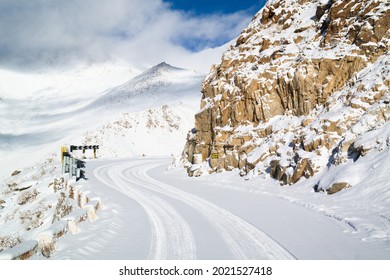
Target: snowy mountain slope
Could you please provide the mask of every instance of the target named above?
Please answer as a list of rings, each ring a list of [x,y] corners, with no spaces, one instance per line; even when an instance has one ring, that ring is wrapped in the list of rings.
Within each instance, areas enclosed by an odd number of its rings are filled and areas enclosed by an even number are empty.
[[[136,155],[178,155],[185,143],[185,136],[189,126],[193,120],[193,114],[197,109],[197,101],[199,97],[199,87],[204,75],[191,71],[174,67],[164,63],[160,63],[126,83],[121,85],[99,97],[96,101],[89,105],[100,111],[106,109],[116,113],[110,118],[106,117],[105,122],[94,130],[87,130],[82,141],[85,145],[96,143],[102,146],[99,153],[103,156],[114,157]]]
[[[178,107],[173,117],[188,121],[184,126],[180,126],[182,135],[175,135],[172,141],[165,139],[170,143],[175,143],[175,139],[182,139],[186,132],[186,128],[196,108],[200,83],[204,75],[190,71],[173,67],[165,63],[162,63],[126,82],[121,82],[119,86],[112,84],[124,79],[124,75],[129,76],[129,67],[125,72],[122,67],[109,69],[103,64],[103,70],[98,67],[88,70],[83,75],[75,70],[75,77],[71,77],[67,71],[61,78],[51,80],[51,76],[48,76],[48,81],[40,87],[45,87],[51,83],[59,82],[41,97],[37,91],[25,92],[25,98],[9,98],[7,93],[0,104],[1,129],[0,140],[0,148],[1,162],[4,167],[1,171],[2,177],[16,169],[25,167],[17,164],[22,157],[25,165],[30,166],[35,159],[42,157],[42,153],[57,153],[60,146],[75,143],[81,143],[83,139],[82,135],[87,132],[97,131],[107,123],[118,121],[124,113],[129,114],[139,112],[138,117],[145,117],[140,112],[155,108],[161,108],[165,105],[173,105]],[[77,83],[68,89],[68,84],[76,80],[84,81],[83,86],[78,90],[73,90]],[[166,151],[158,149],[165,154],[178,153],[177,148]],[[138,135],[132,134],[132,138],[142,138],[146,136],[142,130]],[[92,78],[87,78],[91,73],[101,73],[95,77],[98,86]],[[110,75],[114,76],[121,74],[122,78],[117,77],[110,82]],[[58,93],[58,98],[52,99],[53,93]],[[25,158],[25,154],[30,154],[31,160]],[[65,85],[61,82],[66,79],[70,80]],[[146,153],[144,150],[135,153],[139,154]],[[179,146],[183,146],[183,142],[179,140]],[[98,81],[108,79],[105,83]],[[38,86],[30,88],[35,91]],[[8,86],[8,90],[12,90],[12,86]],[[101,90],[91,94],[96,89]],[[84,79],[78,78],[80,74]],[[108,141],[106,145],[112,145]],[[90,88],[86,85],[90,83]],[[162,113],[161,118],[165,118]]]
[[[4,100],[27,100],[25,99],[34,100],[47,98],[48,99],[54,95],[58,98],[65,99],[77,97],[81,99],[93,97],[98,93],[109,88],[125,82],[129,79],[141,73],[127,62],[114,58],[111,59],[101,63],[89,63],[64,66],[48,66],[40,70],[26,70],[22,71],[0,68],[0,75],[2,82],[0,86],[0,97]]]
[[[103,94],[94,102],[90,104],[90,107],[97,108],[115,108],[127,113],[130,107],[132,112],[139,111],[151,108],[155,106],[159,107],[165,104],[184,103],[188,106],[193,107],[193,101],[197,102],[194,97],[198,95],[200,82],[205,76],[197,72],[174,67],[164,62],[162,62],[127,82]]]
[[[0,251],[24,241],[36,239],[41,232],[51,228],[65,216],[82,211],[76,202],[63,195],[65,188],[62,184],[59,151],[61,146],[73,144],[99,144],[98,157],[118,157],[140,155],[166,155],[179,154],[185,143],[185,136],[196,111],[200,85],[204,75],[162,63],[133,78],[129,69],[124,70],[116,65],[93,66],[80,72],[75,71],[75,78],[67,72],[61,75],[56,73],[47,74],[48,81],[32,78],[25,74],[16,75],[35,82],[33,86],[19,89],[25,92],[12,98],[8,91],[14,90],[13,85],[8,85],[1,101],[0,176],[2,183],[0,187],[1,210],[0,217]],[[100,82],[120,73],[124,76],[115,78],[111,81]],[[45,87],[52,83],[54,85],[45,91],[38,88]],[[76,91],[78,81],[84,84]],[[96,77],[87,78],[91,73],[95,73]],[[123,82],[125,76],[132,79]],[[64,79],[70,83],[63,84]]]
[[[22,72],[0,69],[1,88],[0,95],[1,99],[0,108],[0,180],[8,177],[14,170],[31,167],[45,158],[51,157],[52,153],[58,153],[58,147],[62,145],[61,139],[70,135],[80,126],[82,117],[74,112],[82,112],[82,108],[101,91],[106,90],[124,82],[139,72],[123,62],[115,60],[100,64],[80,65],[69,68],[56,68],[38,72]],[[84,115],[86,120],[91,118]]]

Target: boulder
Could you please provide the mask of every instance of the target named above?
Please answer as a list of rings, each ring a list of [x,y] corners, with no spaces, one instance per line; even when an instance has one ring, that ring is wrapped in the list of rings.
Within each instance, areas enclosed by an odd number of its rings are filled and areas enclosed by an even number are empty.
[[[336,193],[344,189],[350,188],[352,186],[348,183],[344,182],[338,182],[334,183],[326,190],[327,194],[331,195],[332,194]]]

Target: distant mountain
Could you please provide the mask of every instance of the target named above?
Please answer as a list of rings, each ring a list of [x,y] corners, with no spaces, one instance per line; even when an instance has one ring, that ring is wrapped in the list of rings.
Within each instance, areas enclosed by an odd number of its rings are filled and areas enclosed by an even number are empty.
[[[148,155],[179,155],[185,143],[185,136],[189,127],[193,122],[193,116],[197,110],[197,101],[200,96],[200,87],[205,75],[192,71],[175,67],[162,62],[123,84],[105,93],[89,106],[100,111],[110,112],[114,117],[106,117],[103,123],[95,129],[86,131],[82,142],[87,145],[98,144],[102,147],[99,152],[102,156],[113,157]]]
[[[0,77],[4,77],[5,84],[0,85],[5,97],[0,103],[0,163],[2,167],[0,171],[0,178],[19,168],[27,167],[49,154],[58,154],[59,146],[91,141],[88,137],[94,136],[94,141],[101,145],[101,155],[111,157],[125,155],[162,155],[179,154],[185,142],[185,136],[195,114],[200,93],[201,82],[205,75],[196,72],[175,67],[163,62],[134,77],[134,73],[138,71],[116,62],[97,65],[89,65],[72,70],[68,68],[61,72],[57,70],[38,73],[16,73],[0,69]],[[120,124],[123,122],[132,122],[132,127],[121,126],[115,131],[106,128],[110,125]],[[150,135],[153,130],[164,136]],[[27,87],[24,83],[31,83],[32,87]],[[12,99],[12,91],[18,92]],[[162,140],[170,144],[160,143]],[[100,132],[107,134],[101,136]]]
[[[205,76],[197,72],[175,67],[163,62],[162,62],[123,84],[115,88],[110,90],[104,94],[91,105],[94,106],[112,106],[120,104],[137,106],[141,106],[139,98],[162,98],[167,97],[173,100],[177,97],[177,92],[182,93],[188,90],[192,91],[194,86],[198,86],[201,79]],[[145,103],[146,107],[150,105],[150,101]]]

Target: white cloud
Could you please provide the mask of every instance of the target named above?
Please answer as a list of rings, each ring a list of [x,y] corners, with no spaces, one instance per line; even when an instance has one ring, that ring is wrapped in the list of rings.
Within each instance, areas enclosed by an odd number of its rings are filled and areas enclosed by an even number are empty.
[[[209,66],[207,61],[203,64],[198,60],[194,58],[194,50],[204,49],[229,40],[238,35],[241,29],[245,27],[250,20],[250,16],[244,13],[238,13],[227,15],[215,15],[198,17],[192,14],[170,10],[170,6],[160,0],[65,0],[0,0],[0,64],[19,66],[44,64],[50,61],[64,61],[86,59],[100,60],[112,56],[117,56],[131,61],[136,67],[145,68],[164,60],[170,63],[189,68],[207,69]]]

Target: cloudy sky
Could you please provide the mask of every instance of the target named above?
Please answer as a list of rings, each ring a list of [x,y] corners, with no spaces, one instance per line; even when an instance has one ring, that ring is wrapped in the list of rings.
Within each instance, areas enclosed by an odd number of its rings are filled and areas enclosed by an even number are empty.
[[[144,69],[163,61],[182,67],[206,71],[209,63],[206,57],[214,55],[212,50],[236,38],[258,10],[264,5],[265,0],[247,0],[243,1],[229,0],[218,1],[208,0],[0,0],[0,67],[21,68],[42,67],[48,63],[60,63],[72,61],[101,61],[113,56],[126,60],[138,68]]]

